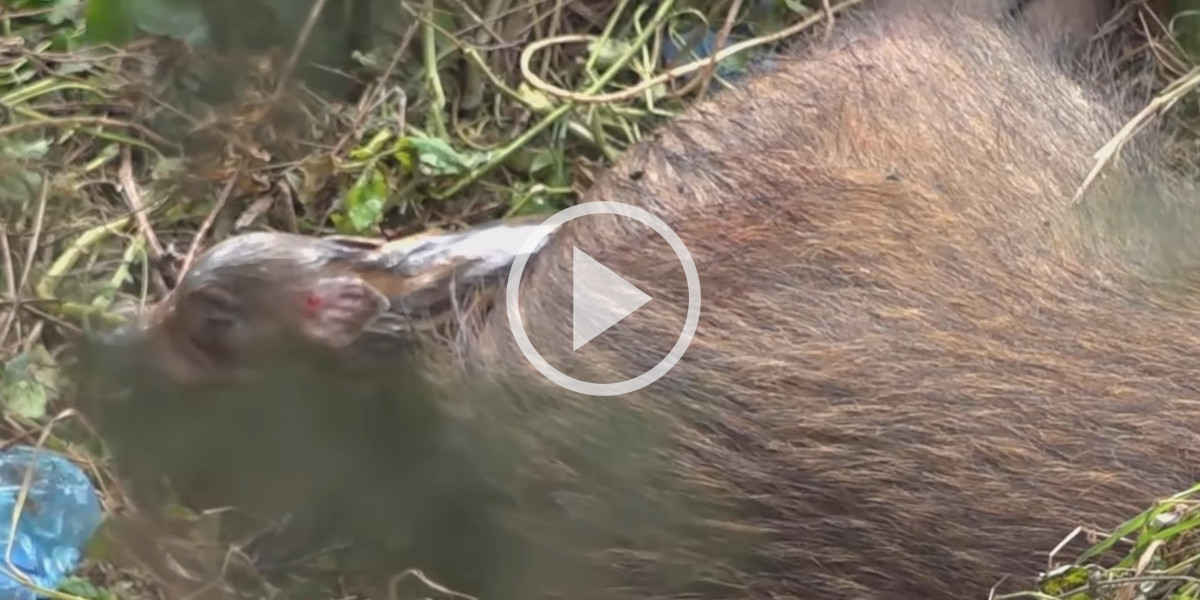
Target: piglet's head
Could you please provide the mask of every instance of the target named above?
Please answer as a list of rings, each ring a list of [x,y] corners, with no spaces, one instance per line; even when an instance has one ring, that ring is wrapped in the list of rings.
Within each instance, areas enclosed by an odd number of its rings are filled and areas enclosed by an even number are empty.
[[[394,242],[356,245],[329,239],[278,233],[252,233],[229,238],[203,253],[170,296],[109,340],[129,351],[136,346],[154,367],[169,378],[187,382],[217,382],[236,379],[253,370],[261,359],[310,350],[336,354],[359,341],[367,331],[396,336],[421,327],[420,321],[435,321],[459,304],[457,295],[503,280],[530,235],[546,233],[529,251],[538,253],[553,231],[539,231],[538,218],[504,221],[453,233],[426,234]]]
[[[307,347],[338,350],[352,343],[362,331],[389,308],[387,298],[347,268],[347,261],[362,250],[314,238],[274,233],[253,233],[226,239],[200,257],[167,298],[108,339],[108,344],[124,352],[136,352],[167,377],[187,382],[222,381],[237,377],[259,359],[283,349]]]

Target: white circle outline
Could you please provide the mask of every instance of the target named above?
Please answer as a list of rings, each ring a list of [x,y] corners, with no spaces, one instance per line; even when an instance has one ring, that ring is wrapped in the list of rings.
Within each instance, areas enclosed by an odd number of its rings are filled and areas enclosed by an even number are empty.
[[[639,390],[662,377],[681,359],[694,337],[698,324],[701,298],[699,277],[693,258],[681,239],[666,223],[646,210],[624,203],[609,201],[593,201],[575,205],[556,213],[540,224],[532,235],[523,244],[510,269],[506,289],[506,303],[510,329],[523,355],[537,370],[557,385],[578,393],[595,396],[614,396]],[[564,374],[548,363],[533,346],[524,330],[518,302],[520,281],[529,258],[537,246],[556,229],[568,221],[581,217],[598,214],[610,214],[635,219],[651,228],[668,242],[684,269],[688,288],[688,310],[683,330],[674,347],[656,366],[636,377],[624,381],[611,383],[594,383],[582,381]]]

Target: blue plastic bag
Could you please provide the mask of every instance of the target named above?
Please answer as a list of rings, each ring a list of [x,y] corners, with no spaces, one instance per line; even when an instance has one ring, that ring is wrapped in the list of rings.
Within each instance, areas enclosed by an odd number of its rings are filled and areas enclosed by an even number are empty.
[[[33,463],[34,471],[28,496],[22,508],[11,550],[12,564],[40,587],[54,589],[77,568],[82,557],[82,551],[102,521],[104,516],[95,488],[85,473],[65,457],[46,449],[37,449],[27,446],[14,446],[0,453],[0,600],[36,600],[37,595],[12,575],[4,558],[9,549],[12,518],[28,468]]]
[[[696,58],[681,56],[688,47],[679,45],[669,35],[664,38],[660,53],[665,63],[670,64],[680,58],[684,63],[692,60],[709,58],[715,49],[717,38],[717,29],[710,28],[705,31],[705,35],[690,50],[695,54]],[[729,80],[735,80],[744,74],[728,66],[723,60],[717,65],[716,75]],[[737,41],[735,35],[726,40],[726,46],[733,44]],[[689,32],[689,36],[695,32]]]

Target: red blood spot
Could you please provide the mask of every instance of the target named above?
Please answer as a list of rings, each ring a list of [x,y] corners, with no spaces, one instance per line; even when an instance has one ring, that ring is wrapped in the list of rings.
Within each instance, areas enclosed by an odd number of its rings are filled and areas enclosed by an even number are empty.
[[[306,294],[304,300],[305,315],[311,317],[316,315],[323,307],[325,303],[323,299],[318,294]]]

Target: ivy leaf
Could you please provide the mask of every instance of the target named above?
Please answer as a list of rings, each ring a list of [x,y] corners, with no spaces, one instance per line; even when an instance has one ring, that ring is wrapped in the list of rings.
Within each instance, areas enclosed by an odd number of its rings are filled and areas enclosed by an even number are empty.
[[[362,233],[376,227],[382,220],[384,209],[386,205],[387,183],[383,174],[377,167],[372,167],[361,175],[347,194],[345,204],[346,225],[350,227],[352,233]]]

